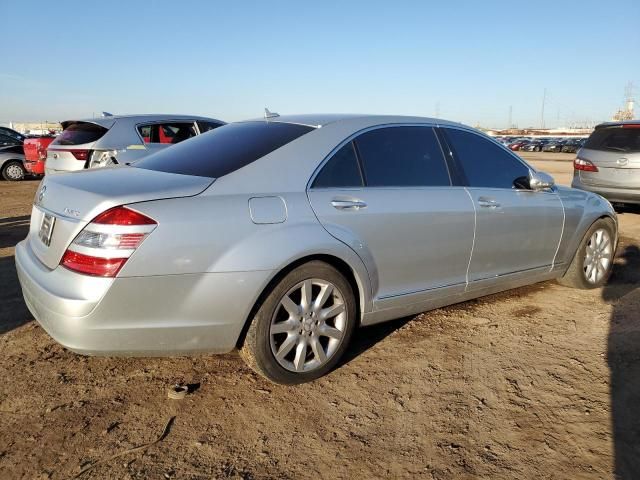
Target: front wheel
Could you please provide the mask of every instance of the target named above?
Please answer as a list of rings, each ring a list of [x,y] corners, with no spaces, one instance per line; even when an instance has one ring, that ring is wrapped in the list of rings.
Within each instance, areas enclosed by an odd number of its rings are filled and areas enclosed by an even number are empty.
[[[5,180],[10,181],[18,181],[24,179],[26,172],[21,162],[17,161],[7,161],[2,168],[2,176]]]
[[[330,265],[320,261],[313,261],[296,268],[283,277],[270,291],[252,320],[240,352],[246,363],[259,374],[274,382],[284,384],[298,384],[319,378],[333,369],[348,346],[356,324],[356,300],[350,284],[343,275]]]
[[[615,251],[615,233],[613,222],[607,219],[599,219],[588,230],[579,247],[569,268],[563,277],[558,280],[564,285],[582,289],[594,289],[605,284],[611,273]]]

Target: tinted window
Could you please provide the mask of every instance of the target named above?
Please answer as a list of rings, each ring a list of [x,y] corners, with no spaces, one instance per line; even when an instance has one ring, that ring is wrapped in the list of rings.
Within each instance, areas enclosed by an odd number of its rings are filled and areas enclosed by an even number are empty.
[[[613,127],[596,129],[588,139],[584,146],[589,149],[609,151],[630,152],[640,152],[640,126],[633,126],[636,128],[626,127]]]
[[[23,142],[26,137],[18,132],[13,130],[9,128],[6,128],[0,127],[0,134],[9,136],[19,140],[21,142]]]
[[[476,187],[501,188],[514,188],[514,180],[524,177],[528,177],[528,168],[509,153],[499,146],[477,134],[455,129],[444,129],[468,182],[469,186]]]
[[[198,127],[200,131],[201,134],[219,127],[222,125],[217,123],[211,122],[201,121],[197,121]]]
[[[446,186],[450,185],[448,170],[438,141],[432,128],[428,127],[389,127],[369,131],[359,136],[355,141],[363,163],[365,181],[367,186]]]
[[[342,187],[362,187],[362,177],[352,142],[349,142],[336,152],[325,165],[315,179],[313,185],[314,188]]]
[[[0,133],[0,146],[13,145],[19,145],[23,142],[11,136],[5,135],[2,133]]]
[[[259,121],[229,124],[147,157],[135,163],[136,167],[172,173],[218,178],[245,166],[305,134],[314,129],[308,126],[284,123]]]
[[[93,142],[102,137],[107,131],[109,130],[101,126],[91,123],[79,122],[70,125],[51,143],[55,145],[78,145]]]

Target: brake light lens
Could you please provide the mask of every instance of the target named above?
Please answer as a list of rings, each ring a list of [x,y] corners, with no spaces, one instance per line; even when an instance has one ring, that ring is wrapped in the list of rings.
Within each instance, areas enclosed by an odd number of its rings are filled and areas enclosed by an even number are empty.
[[[623,124],[622,127],[624,129],[640,129],[640,123],[636,123],[632,124]]]
[[[53,149],[50,151],[57,152],[68,152],[72,154],[76,159],[82,161],[86,161],[89,157],[90,150],[68,149]]]
[[[80,273],[88,275],[106,277],[115,277],[128,258],[104,258],[91,256],[68,250],[64,254],[61,265],[68,269]]]
[[[578,157],[573,161],[574,169],[576,170],[590,172],[598,172],[599,170],[598,169],[591,161],[583,159],[582,159]]]
[[[69,246],[62,259],[60,265],[75,272],[88,275],[106,277],[115,277],[130,257],[145,239],[157,226],[156,221],[140,213],[123,206],[119,206],[101,213],[80,232]]]

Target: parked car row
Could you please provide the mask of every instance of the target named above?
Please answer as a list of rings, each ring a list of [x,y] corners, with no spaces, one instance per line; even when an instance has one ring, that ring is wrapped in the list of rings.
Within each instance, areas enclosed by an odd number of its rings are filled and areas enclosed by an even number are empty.
[[[553,179],[484,134],[458,123],[419,117],[356,115],[302,115],[285,117],[270,113],[266,118],[228,124],[211,119],[119,118],[70,122],[50,146],[46,166],[54,171],[113,163],[120,165],[73,174],[46,175],[36,194],[28,237],[15,247],[15,261],[26,305],[45,330],[60,343],[79,353],[110,355],[161,355],[203,352],[222,353],[238,348],[249,366],[272,381],[290,384],[314,380],[334,368],[349,345],[354,329],[523,285],[555,278],[575,288],[594,288],[603,285],[611,271],[618,236],[616,215],[610,203],[596,193],[555,185]],[[636,148],[631,126],[611,127],[595,131],[588,148],[613,155],[602,159],[602,170],[619,161],[627,144]],[[138,152],[156,151],[140,159]]]
[[[495,139],[512,150],[517,151],[544,152],[576,153],[579,148],[584,144],[587,138],[530,138],[496,137]]]

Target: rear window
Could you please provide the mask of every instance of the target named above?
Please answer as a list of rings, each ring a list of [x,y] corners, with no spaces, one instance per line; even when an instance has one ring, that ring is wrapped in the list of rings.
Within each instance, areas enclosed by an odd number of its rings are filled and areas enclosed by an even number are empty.
[[[314,129],[308,126],[273,122],[246,122],[226,125],[144,158],[135,163],[135,167],[158,171],[203,177],[218,178],[241,168],[270,153]]]
[[[52,143],[54,145],[79,145],[93,142],[101,138],[101,137],[109,130],[101,126],[91,123],[81,123],[75,123],[68,126]]]
[[[585,143],[584,148],[596,150],[620,152],[640,152],[640,126],[634,128],[616,127],[608,127],[596,129]]]

